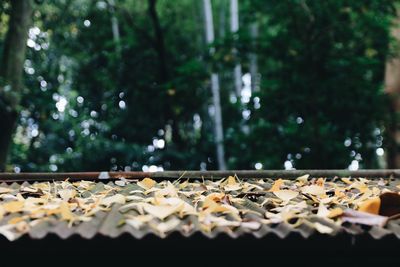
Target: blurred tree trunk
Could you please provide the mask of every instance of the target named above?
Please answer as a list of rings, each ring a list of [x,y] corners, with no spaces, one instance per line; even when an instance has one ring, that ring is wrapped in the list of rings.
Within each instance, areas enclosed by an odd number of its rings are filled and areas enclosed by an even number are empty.
[[[235,38],[234,39],[234,44],[237,39],[238,32],[239,28],[239,15],[238,4],[238,0],[230,0],[230,28],[231,32]],[[236,48],[234,46],[233,52],[236,63],[234,69],[234,80],[235,92],[237,97],[240,98],[241,94],[242,86],[242,68],[237,56],[238,53]]]
[[[224,144],[223,129],[222,114],[220,100],[219,75],[213,71],[211,74],[211,86],[213,103],[215,111],[214,114],[214,119],[216,150],[218,166],[221,171],[226,169],[225,155]],[[210,0],[203,0],[204,9],[204,13],[206,33],[206,38],[207,44],[211,45],[214,41],[214,28],[213,21],[212,8]],[[211,56],[215,52],[215,48],[211,47],[210,52]]]
[[[155,48],[158,55],[159,63],[159,73],[160,77],[159,77],[161,82],[164,83],[168,81],[168,73],[167,69],[166,56],[164,38],[158,15],[156,9],[156,4],[157,0],[149,0],[149,6],[148,11],[153,24],[154,29],[155,33]]]
[[[116,53],[119,58],[121,57],[121,51],[120,34],[118,18],[116,17],[115,6],[115,1],[113,0],[108,0],[108,4],[110,8],[111,18],[111,24],[113,37]]]
[[[153,44],[157,54],[158,60],[158,74],[159,84],[163,86],[167,86],[170,81],[170,74],[168,70],[167,58],[164,34],[156,8],[157,4],[157,0],[149,0],[148,11],[150,17],[154,28],[154,33]],[[166,124],[166,128],[171,125],[172,133],[172,140],[177,150],[181,150],[185,149],[185,143],[180,133],[179,122],[176,115],[174,111],[173,100],[174,95],[168,93],[164,103],[163,115],[165,116]],[[171,161],[172,166],[182,168],[181,164],[180,159],[173,158]],[[166,91],[170,88],[165,87]]]
[[[0,146],[0,171],[4,171],[8,153],[12,140],[12,136],[18,116],[18,109],[20,102],[23,83],[23,66],[25,58],[26,49],[27,33],[31,23],[32,8],[32,4],[31,0],[13,0],[11,3],[11,11],[8,30],[5,40],[0,73],[1,82],[0,85]]]
[[[257,42],[258,36],[258,22],[252,22],[250,26],[250,35],[252,43],[252,47],[253,51],[251,52],[249,56],[250,62],[251,85],[252,92],[258,92],[260,88],[260,76],[258,72],[258,57],[256,51]]]
[[[390,116],[388,124],[386,127],[387,135],[387,156],[386,156],[388,168],[400,168],[400,116],[399,118],[400,112],[400,54],[399,56],[400,51],[396,51],[397,53],[396,57],[390,58],[388,59],[386,64],[385,79],[385,92],[388,94],[390,103]],[[392,28],[392,36],[397,42],[395,46],[400,46],[400,28],[399,26],[400,20],[399,16],[394,23],[397,27]]]
[[[220,2],[219,11],[219,37],[220,39],[224,39],[226,36],[226,9],[227,3],[225,0],[221,0]]]

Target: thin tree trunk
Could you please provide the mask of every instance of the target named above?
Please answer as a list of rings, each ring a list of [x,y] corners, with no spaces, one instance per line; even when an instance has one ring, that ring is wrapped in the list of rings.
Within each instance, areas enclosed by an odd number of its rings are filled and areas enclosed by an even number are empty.
[[[390,103],[389,110],[390,108],[390,118],[388,124],[386,127],[387,152],[386,150],[387,167],[395,169],[400,168],[400,99],[400,51],[397,51],[397,57],[388,59],[386,64],[385,77],[385,92],[388,94]],[[400,43],[400,27],[396,27],[392,29],[392,36]],[[399,25],[400,21],[400,17],[398,17],[393,25]]]
[[[170,75],[168,71],[166,53],[166,49],[164,36],[159,17],[156,8],[157,0],[149,0],[148,12],[153,24],[154,32],[154,39],[153,44],[157,54],[158,60],[158,70],[159,78],[158,80],[160,85],[165,86],[170,80]],[[173,110],[173,96],[167,94],[167,96],[164,102],[163,114],[165,121],[166,125],[170,125],[172,130],[172,140],[174,145],[177,150],[185,150],[185,143],[180,133],[179,122]],[[173,168],[182,168],[180,159],[173,158],[171,160],[171,164]]]
[[[155,35],[155,48],[157,52],[159,60],[159,69],[160,81],[163,83],[167,81],[168,81],[168,75],[166,59],[166,54],[164,40],[163,32],[160,23],[158,15],[156,9],[156,0],[149,0],[149,6],[148,11],[154,27]]]
[[[253,52],[249,54],[250,66],[251,82],[251,86],[252,92],[258,92],[260,89],[260,76],[258,72],[258,57],[256,51],[255,53],[256,47],[256,45],[258,37],[258,22],[252,22],[250,26],[250,34],[252,42],[252,46]]]
[[[214,119],[216,151],[218,166],[219,170],[226,170],[225,153],[224,147],[223,126],[221,107],[220,100],[219,75],[217,73],[211,72],[211,87],[213,103],[215,110]],[[214,41],[214,29],[212,13],[212,9],[210,0],[203,0],[204,9],[204,13],[206,33],[206,38],[207,44],[211,45]],[[215,50],[212,46],[210,49],[210,54],[214,54]]]
[[[113,0],[108,0],[109,8],[110,6],[111,19],[111,23],[113,38],[117,55],[120,59],[121,56],[121,49],[120,34],[118,18],[116,17],[115,6],[115,1]]]
[[[31,23],[32,5],[31,0],[13,0],[11,3],[11,12],[8,31],[5,39],[1,69],[0,70],[0,128],[0,171],[4,171],[9,150],[12,140],[12,136],[18,116],[18,108],[20,103],[22,86],[23,82],[22,78],[24,59],[25,61],[27,33]]]
[[[221,0],[220,2],[219,13],[219,35],[220,39],[224,39],[226,36],[226,12],[225,8],[227,3],[225,0]]]
[[[230,0],[230,23],[230,29],[232,34],[237,35],[237,33],[239,29],[239,17],[238,4],[238,0]],[[235,92],[238,98],[241,96],[242,84],[242,69],[241,65],[239,61],[237,61],[237,62],[234,68],[234,80]],[[238,60],[237,55],[238,53],[236,48],[233,48],[233,54],[235,55],[235,59]]]

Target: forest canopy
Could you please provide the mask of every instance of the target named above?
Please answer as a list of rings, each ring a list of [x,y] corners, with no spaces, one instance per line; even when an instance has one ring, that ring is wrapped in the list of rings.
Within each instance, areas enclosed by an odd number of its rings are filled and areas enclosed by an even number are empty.
[[[345,1],[341,0],[312,1],[308,0],[110,0],[106,1],[72,0],[37,1],[26,0],[4,1],[0,2],[0,150],[0,169],[11,171],[51,171],[132,170],[155,171],[174,169],[243,169],[370,168],[393,167],[398,148],[392,137],[397,124],[396,113],[385,90],[385,67],[388,61],[397,57],[397,40],[392,36],[398,1],[388,0]]]

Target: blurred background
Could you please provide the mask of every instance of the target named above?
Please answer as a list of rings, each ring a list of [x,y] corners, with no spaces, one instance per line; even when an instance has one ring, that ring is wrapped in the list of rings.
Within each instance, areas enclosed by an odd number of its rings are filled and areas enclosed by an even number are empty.
[[[155,171],[178,169],[194,170],[225,169],[323,169],[400,168],[400,128],[397,115],[400,110],[400,65],[399,61],[400,27],[398,0],[370,0],[356,1],[334,0],[112,0],[105,1],[83,0],[55,0],[49,1],[1,0],[0,8],[0,170],[15,171],[57,171],[132,170]]]

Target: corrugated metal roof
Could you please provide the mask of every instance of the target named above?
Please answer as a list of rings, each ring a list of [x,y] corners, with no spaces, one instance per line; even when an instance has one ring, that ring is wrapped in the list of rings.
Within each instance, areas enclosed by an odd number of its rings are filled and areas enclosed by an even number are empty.
[[[101,192],[103,198],[118,195],[131,198],[125,203],[113,203],[108,210],[104,209],[97,211],[86,221],[73,221],[63,220],[59,214],[50,212],[44,216],[39,216],[36,220],[27,211],[5,212],[3,217],[0,221],[0,234],[10,239],[16,239],[24,235],[28,235],[32,238],[37,239],[45,238],[48,234],[55,234],[64,239],[74,235],[78,235],[89,240],[97,235],[102,235],[114,238],[127,233],[138,239],[150,234],[163,238],[173,233],[178,232],[187,238],[199,232],[208,237],[213,238],[222,233],[234,238],[249,234],[259,238],[269,235],[275,235],[281,238],[285,238],[290,234],[298,234],[305,238],[324,232],[315,227],[315,223],[330,228],[329,235],[347,234],[354,235],[367,233],[377,240],[388,235],[394,235],[400,239],[400,220],[390,220],[384,227],[342,223],[316,215],[318,208],[310,197],[300,193],[294,200],[301,201],[306,201],[307,205],[304,209],[308,213],[299,219],[295,218],[286,222],[275,222],[268,219],[265,214],[278,206],[271,204],[269,199],[277,199],[276,195],[269,190],[277,179],[247,179],[238,183],[247,183],[251,190],[244,192],[240,190],[229,190],[234,188],[225,188],[220,185],[227,180],[219,180],[215,181],[199,179],[191,182],[190,190],[197,189],[200,193],[191,195],[179,193],[179,198],[191,205],[198,211],[202,209],[201,205],[194,205],[193,196],[204,198],[213,193],[221,193],[227,196],[224,200],[240,212],[240,220],[233,218],[229,212],[214,212],[215,217],[224,220],[207,229],[204,228],[204,219],[195,214],[187,214],[181,217],[179,213],[172,213],[163,219],[155,217],[147,218],[143,224],[137,226],[127,223],[128,219],[149,214],[138,206],[126,206],[142,198],[154,197],[155,191],[145,189],[138,185],[138,180],[110,182],[84,182],[89,186],[79,191],[79,198],[86,199]],[[25,189],[45,183],[25,183],[20,184],[16,183],[9,184],[5,183],[0,184],[0,188],[8,188],[14,190],[0,195],[2,205],[14,200],[12,196],[25,199],[32,198],[41,198],[40,194]],[[381,192],[387,190],[398,192],[398,181],[387,179],[375,179],[371,180],[361,180],[367,183],[369,188],[376,188]],[[48,182],[47,185],[49,189],[49,193],[59,200],[61,196],[56,192],[61,188],[69,188],[74,185],[67,182]],[[294,190],[296,180],[286,180],[283,189]],[[172,183],[162,181],[154,185],[154,188],[163,189]],[[345,183],[339,179],[333,179],[332,183],[345,187]],[[9,224],[14,217],[17,222],[28,222],[16,228],[17,223]],[[79,216],[83,213],[71,208],[74,216]],[[179,188],[185,180],[174,184],[174,188]],[[315,184],[317,179],[312,179],[306,184]],[[73,206],[74,200],[68,199],[69,203]],[[230,203],[234,199],[242,200]],[[354,178],[354,182],[360,181]],[[185,193],[184,187],[181,191]]]

